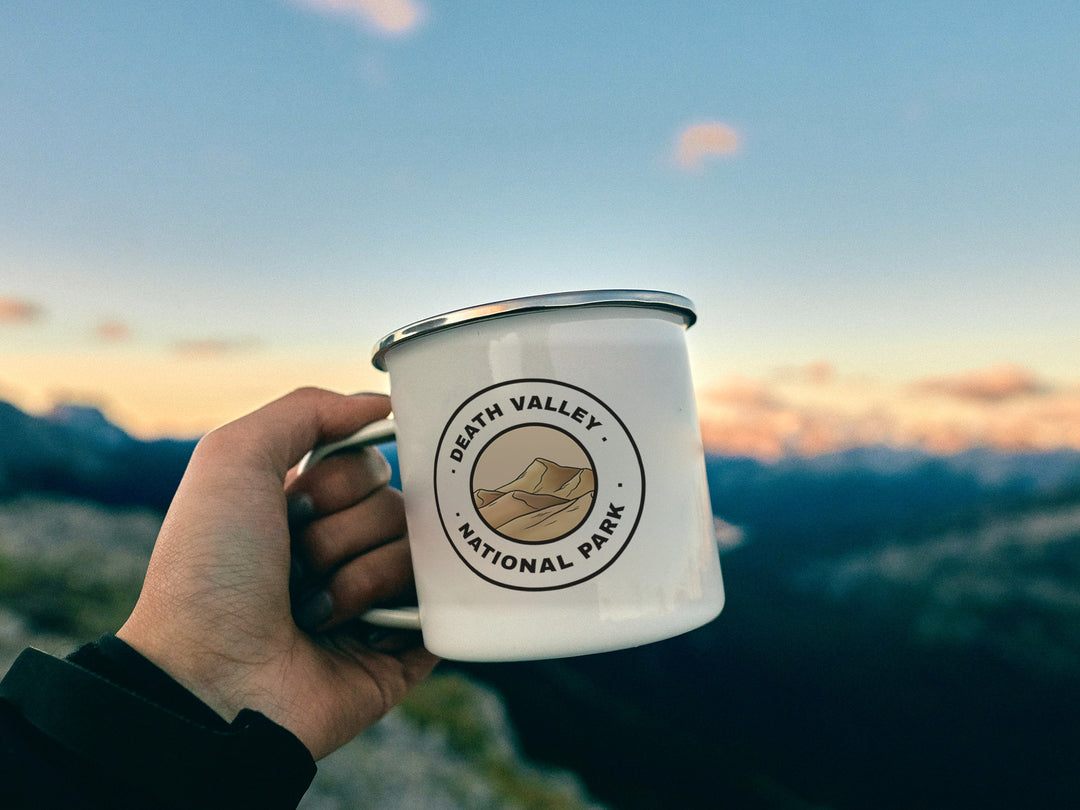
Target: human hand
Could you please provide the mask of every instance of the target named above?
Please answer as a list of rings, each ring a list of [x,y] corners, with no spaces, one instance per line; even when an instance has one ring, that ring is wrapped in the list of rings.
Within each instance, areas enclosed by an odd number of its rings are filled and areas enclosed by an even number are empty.
[[[116,635],[170,674],[230,722],[242,708],[255,709],[296,734],[317,760],[344,744],[389,711],[439,660],[420,646],[417,634],[399,634],[369,647],[352,619],[371,605],[408,589],[412,576],[401,495],[387,487],[390,467],[374,449],[329,458],[298,479],[293,468],[311,447],[347,436],[389,412],[389,399],[378,395],[348,397],[316,389],[301,389],[208,434],[197,446],[162,527],[136,608]],[[313,518],[300,539],[300,560],[326,584],[293,613],[289,590],[291,556],[286,497],[305,505]]]

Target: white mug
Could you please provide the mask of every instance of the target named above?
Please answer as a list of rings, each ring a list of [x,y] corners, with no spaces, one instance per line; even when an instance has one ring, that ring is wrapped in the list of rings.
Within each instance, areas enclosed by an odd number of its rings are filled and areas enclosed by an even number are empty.
[[[374,347],[373,364],[390,375],[393,419],[371,425],[345,440],[318,448],[302,462],[301,471],[337,449],[396,437],[419,608],[371,610],[361,618],[377,625],[421,628],[426,648],[444,658],[466,661],[510,661],[570,656],[631,647],[668,638],[704,625],[721,613],[724,597],[685,336],[697,316],[690,300],[668,293],[633,290],[607,290],[531,296],[465,309],[420,321],[386,336]]]

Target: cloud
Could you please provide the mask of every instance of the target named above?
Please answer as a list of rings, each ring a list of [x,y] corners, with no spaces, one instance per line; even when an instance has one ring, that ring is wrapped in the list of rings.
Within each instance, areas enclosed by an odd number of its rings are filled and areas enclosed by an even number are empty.
[[[732,377],[704,391],[699,395],[702,418],[703,441],[709,450],[730,455],[775,459],[792,452],[804,453],[803,437],[820,436],[821,426],[810,428],[812,417],[787,404],[763,382],[741,377]]]
[[[425,16],[424,8],[415,0],[294,0],[300,5],[325,13],[352,19],[359,22],[375,32],[387,35],[402,35],[412,31],[421,24]]]
[[[827,384],[835,379],[835,369],[832,363],[820,359],[800,366],[787,366],[777,369],[775,374],[778,378],[790,381],[801,381],[812,384]]]
[[[942,394],[964,400],[995,402],[1019,396],[1043,393],[1045,389],[1033,372],[1022,367],[1010,365],[998,365],[949,376],[943,376],[923,379],[915,383],[916,388],[925,392]]]
[[[1080,449],[1080,386],[1053,388],[1041,382],[1034,372],[1018,367],[992,367],[898,385],[861,378],[846,378],[827,364],[813,364],[804,368],[783,370],[765,380],[730,378],[699,390],[698,403],[704,441],[710,452],[775,459],[790,455],[811,455],[873,445],[913,448],[947,455],[980,446],[1018,452],[1067,448]]]
[[[677,166],[686,171],[698,171],[702,169],[706,158],[717,156],[728,156],[736,154],[740,148],[740,139],[738,134],[731,126],[718,122],[703,122],[686,126],[678,135],[674,151],[674,160]]]
[[[951,453],[974,447],[987,447],[1018,452],[1039,451],[1063,448],[1080,449],[1080,390],[1048,391],[1037,397],[1027,397],[1013,401],[979,401],[968,405],[949,418],[931,418],[927,416],[910,424],[907,438],[910,442],[939,453]]]
[[[757,409],[770,407],[775,403],[769,393],[765,383],[745,377],[733,376],[704,391],[702,395],[707,402],[715,405]]]
[[[28,301],[11,297],[0,296],[0,324],[19,324],[32,322],[40,318],[43,314],[43,309],[38,305]]]
[[[181,340],[173,344],[172,349],[174,353],[183,357],[195,359],[209,359],[230,356],[237,353],[253,350],[259,347],[260,341],[254,338],[202,338],[196,339]]]
[[[99,323],[94,330],[94,334],[98,340],[108,343],[122,343],[128,341],[131,336],[131,329],[127,324],[116,320],[107,320]]]

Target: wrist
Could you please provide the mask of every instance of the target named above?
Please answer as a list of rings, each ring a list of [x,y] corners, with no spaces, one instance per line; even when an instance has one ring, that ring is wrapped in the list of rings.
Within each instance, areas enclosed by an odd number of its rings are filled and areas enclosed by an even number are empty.
[[[233,721],[243,708],[255,708],[254,703],[230,685],[235,681],[236,663],[225,660],[222,656],[203,650],[190,649],[172,640],[160,638],[155,633],[142,631],[130,620],[117,631],[115,637],[122,643],[171,679],[227,724]]]
[[[127,643],[115,636],[105,635],[95,643],[84,645],[66,658],[70,662],[100,676],[118,687],[139,695],[166,709],[202,725],[220,730],[228,728],[228,720],[190,690]]]
[[[150,669],[133,677],[128,669],[118,683],[94,670],[115,668],[117,660],[99,650],[74,656],[95,669],[52,657],[35,650],[25,650],[0,685],[0,697],[10,703],[32,726],[92,767],[160,797],[166,806],[184,808],[222,808],[240,806],[295,807],[314,774],[315,764],[307,750],[295,736],[257,712],[242,710],[232,723],[200,711],[190,712],[189,698],[181,698],[178,683],[169,686],[166,673],[152,676],[150,686],[140,680]],[[139,691],[131,688],[137,680]]]

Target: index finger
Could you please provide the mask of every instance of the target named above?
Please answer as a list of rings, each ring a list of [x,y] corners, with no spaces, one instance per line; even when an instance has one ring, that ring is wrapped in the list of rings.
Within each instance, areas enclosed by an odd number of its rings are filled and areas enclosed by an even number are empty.
[[[236,445],[264,455],[276,473],[284,480],[287,472],[301,460],[305,453],[318,444],[342,439],[369,423],[386,417],[390,411],[390,398],[381,394],[344,395],[322,389],[309,387],[298,389],[217,430],[236,439]]]

